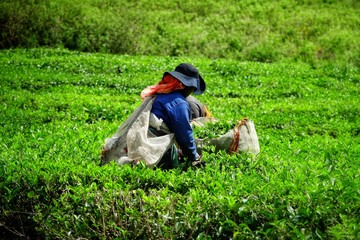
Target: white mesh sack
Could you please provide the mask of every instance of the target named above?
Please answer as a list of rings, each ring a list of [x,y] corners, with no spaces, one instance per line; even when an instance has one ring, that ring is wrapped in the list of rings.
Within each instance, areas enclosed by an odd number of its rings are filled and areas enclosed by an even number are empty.
[[[199,154],[203,151],[205,147],[210,146],[214,146],[216,151],[225,150],[229,152],[246,152],[256,154],[260,153],[260,148],[258,138],[256,131],[255,126],[252,120],[249,120],[245,118],[240,121],[237,124],[234,128],[230,130],[226,133],[216,138],[208,139],[197,139],[195,140]]]
[[[112,137],[105,140],[105,142],[102,153],[100,165],[103,165],[113,160],[115,160],[119,165],[127,163],[137,163],[143,159],[146,165],[152,166],[160,161],[161,158],[165,152],[171,145],[173,142],[174,134],[168,134],[164,136],[158,137],[152,134],[149,130],[148,132],[150,111],[151,110],[154,99],[153,97],[147,97],[142,103],[122,125],[118,129],[116,133]]]
[[[150,109],[145,109],[136,120],[128,131],[127,138],[128,156],[130,160],[136,163],[142,160],[149,166],[154,166],[160,161],[164,154],[174,142],[174,134],[170,133],[162,136],[157,136],[153,134],[148,130],[149,128]]]

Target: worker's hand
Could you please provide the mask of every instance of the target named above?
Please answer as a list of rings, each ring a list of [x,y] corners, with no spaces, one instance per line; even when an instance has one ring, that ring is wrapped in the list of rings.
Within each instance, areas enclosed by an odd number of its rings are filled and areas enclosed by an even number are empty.
[[[195,168],[197,168],[201,167],[201,168],[205,167],[205,163],[202,159],[201,161],[201,156],[199,156],[196,160],[192,162],[192,166]]]

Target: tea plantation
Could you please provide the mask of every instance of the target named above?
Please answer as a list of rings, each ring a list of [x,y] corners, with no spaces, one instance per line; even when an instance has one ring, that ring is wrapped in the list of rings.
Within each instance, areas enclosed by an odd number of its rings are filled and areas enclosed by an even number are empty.
[[[319,67],[298,63],[260,63],[221,59],[116,55],[71,51],[64,49],[20,49],[0,50],[0,237],[7,239],[256,239],[360,239],[360,99],[360,69],[350,66],[324,65]],[[198,98],[206,104],[221,124],[205,133],[214,136],[244,116],[254,121],[260,141],[261,153],[256,155],[205,152],[202,157],[207,166],[203,169],[181,168],[168,171],[148,168],[144,165],[119,167],[114,162],[100,167],[100,156],[104,140],[115,132],[119,126],[141,102],[139,93],[147,86],[158,82],[164,72],[172,69],[181,62],[191,62],[199,69],[207,84],[207,91]]]

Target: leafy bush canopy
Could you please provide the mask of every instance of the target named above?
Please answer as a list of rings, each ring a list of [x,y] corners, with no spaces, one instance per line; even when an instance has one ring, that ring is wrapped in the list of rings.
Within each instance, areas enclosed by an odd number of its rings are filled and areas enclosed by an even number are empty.
[[[275,2],[270,0],[260,1],[253,0],[237,1],[224,0],[192,1],[174,1],[160,0],[152,1],[88,0],[38,0],[34,1],[16,0],[2,0],[0,4],[0,48],[49,46],[54,48],[59,46],[78,51],[114,53],[138,55],[186,56],[216,59],[223,58],[251,61],[270,62],[289,60],[306,62],[315,65],[325,62],[335,62],[359,66],[360,52],[358,41],[360,34],[359,2],[350,0],[335,1],[331,0],[305,1],[284,0]]]
[[[329,65],[316,68],[303,64],[243,62],[235,60],[180,57],[156,57],[84,53],[62,49],[37,49],[0,50],[0,231],[3,236],[31,236],[52,239],[185,239],[255,239],[294,238],[359,239],[360,170],[359,161],[359,115],[360,75],[359,68]],[[105,138],[109,137],[140,103],[139,93],[145,86],[156,83],[165,71],[171,70],[181,62],[190,62],[197,66],[207,83],[207,92],[199,97],[221,121],[210,130],[211,134],[227,127],[244,116],[254,120],[260,140],[261,152],[257,157],[245,154],[229,155],[224,152],[217,153],[205,152],[203,158],[207,165],[205,169],[179,169],[164,171],[138,166],[134,167],[111,164],[99,168],[101,149]],[[199,135],[208,133],[197,131]]]

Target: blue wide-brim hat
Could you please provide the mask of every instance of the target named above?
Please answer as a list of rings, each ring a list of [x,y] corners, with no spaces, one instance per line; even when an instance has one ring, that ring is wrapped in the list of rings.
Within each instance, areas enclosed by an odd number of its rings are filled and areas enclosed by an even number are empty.
[[[164,76],[168,74],[172,75],[174,77],[184,84],[185,86],[190,87],[195,87],[194,94],[197,94],[195,95],[201,94],[205,91],[206,87],[205,81],[203,79],[196,68],[192,65],[188,63],[181,63],[176,67],[174,71],[169,71],[164,73]]]

